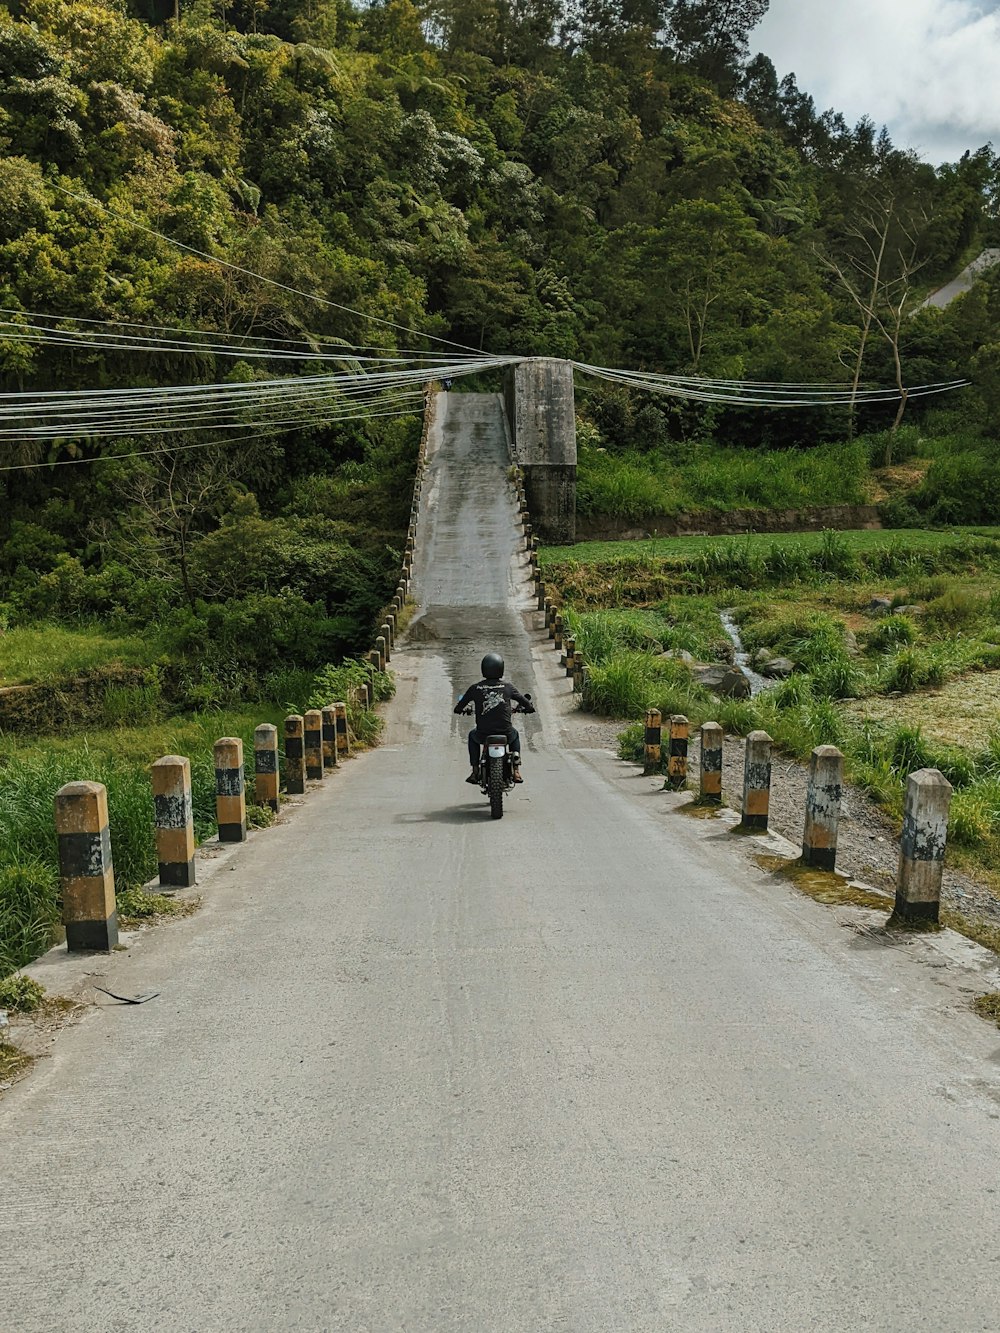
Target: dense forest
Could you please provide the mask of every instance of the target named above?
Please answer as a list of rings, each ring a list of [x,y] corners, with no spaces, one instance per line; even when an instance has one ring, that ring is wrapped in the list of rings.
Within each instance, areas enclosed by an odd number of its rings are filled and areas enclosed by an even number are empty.
[[[676,461],[700,450],[809,449],[902,426],[896,460],[917,448],[906,426],[923,421],[958,444],[936,457],[920,488],[897,505],[897,519],[977,522],[1000,512],[1000,475],[982,441],[1000,419],[1000,275],[944,311],[917,308],[922,297],[996,236],[1000,165],[989,145],[937,169],[900,150],[869,120],[850,126],[747,47],[767,0],[585,0],[572,8],[545,0],[390,0],[357,7],[344,0],[30,0],[0,6],[0,391],[234,382],[287,374],[288,367],[199,347],[140,351],[120,334],[212,335],[232,349],[282,345],[431,353],[449,342],[495,354],[547,354],[591,363],[743,380],[913,386],[968,376],[974,383],[942,407],[929,398],[863,410],[748,412],[602,387],[581,394],[584,455]],[[318,415],[284,431],[263,414],[239,446],[191,432],[38,438],[6,430],[0,451],[0,626],[90,618],[131,630],[154,624],[171,661],[190,663],[185,688],[207,698],[205,644],[242,689],[277,655],[312,667],[354,650],[388,593],[404,529],[420,420],[406,414],[326,424]]]

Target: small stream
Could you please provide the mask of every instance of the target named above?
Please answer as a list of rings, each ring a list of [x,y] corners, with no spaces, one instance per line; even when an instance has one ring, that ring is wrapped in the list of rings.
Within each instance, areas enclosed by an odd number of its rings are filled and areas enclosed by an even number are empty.
[[[750,654],[745,651],[739,631],[731,611],[719,611],[722,625],[734,646],[734,662],[743,671],[750,683],[752,697],[773,686],[776,682],[764,677],[756,672],[749,666]]]

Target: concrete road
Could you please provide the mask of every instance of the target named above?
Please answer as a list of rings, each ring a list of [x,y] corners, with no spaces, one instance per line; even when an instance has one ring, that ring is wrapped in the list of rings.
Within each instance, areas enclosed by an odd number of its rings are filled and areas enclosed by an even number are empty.
[[[929,305],[943,310],[957,297],[970,290],[977,278],[1000,261],[1000,249],[986,249],[968,265],[953,279],[928,297],[919,308]]]
[[[285,1330],[434,1333],[888,1330],[957,1333],[1000,1329],[1000,1035],[974,1016],[934,963],[844,930],[834,913],[777,886],[746,857],[746,841],[668,811],[655,786],[604,754],[563,748],[557,717],[566,700],[549,651],[533,650],[494,399],[452,395],[425,494],[418,584],[426,605],[409,651],[396,657],[401,687],[386,745],[354,761],[208,882],[202,912],[91,965],[118,988],[162,992],[143,1007],[101,1007],[58,1039],[54,1056],[0,1103],[0,1326],[23,1333],[273,1333]],[[498,823],[465,778],[464,723],[449,711],[484,649],[499,645],[540,708],[526,727],[525,782]]]

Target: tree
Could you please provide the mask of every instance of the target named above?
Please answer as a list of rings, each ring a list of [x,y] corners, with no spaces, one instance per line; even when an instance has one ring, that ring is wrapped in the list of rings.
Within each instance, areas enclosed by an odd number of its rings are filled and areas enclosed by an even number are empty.
[[[669,19],[670,42],[679,59],[728,92],[735,87],[748,53],[750,33],[766,15],[770,0],[675,0]]]

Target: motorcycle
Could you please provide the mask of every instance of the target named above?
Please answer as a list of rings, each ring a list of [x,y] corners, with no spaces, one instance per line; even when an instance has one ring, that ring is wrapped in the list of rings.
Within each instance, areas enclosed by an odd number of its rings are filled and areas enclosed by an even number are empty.
[[[488,735],[482,747],[479,772],[481,792],[489,797],[491,818],[500,819],[503,815],[503,795],[514,787],[514,770],[507,736],[502,734]],[[515,705],[511,713],[526,713],[526,709]],[[469,708],[462,711],[467,715],[472,715],[474,710]],[[525,699],[531,702],[531,694],[525,694]]]

